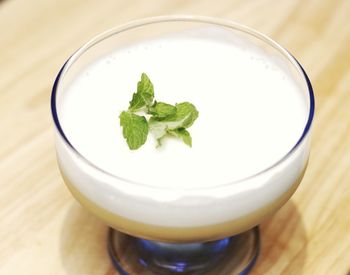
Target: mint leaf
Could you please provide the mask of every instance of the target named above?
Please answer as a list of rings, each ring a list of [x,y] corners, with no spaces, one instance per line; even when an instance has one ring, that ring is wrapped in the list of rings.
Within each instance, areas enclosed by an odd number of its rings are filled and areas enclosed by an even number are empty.
[[[152,83],[148,77],[145,73],[142,73],[141,78],[137,85],[137,92],[133,94],[132,100],[130,101],[129,110],[130,111],[134,112],[139,110],[143,108],[144,107],[148,107],[152,105],[154,97],[154,88]]]
[[[151,129],[158,128],[156,129],[163,128],[166,130],[174,130],[180,128],[189,128],[194,122],[198,117],[198,112],[194,106],[193,104],[186,102],[178,104],[175,105],[176,110],[175,114],[164,118],[154,117],[156,116],[151,117],[149,121],[150,127]]]
[[[173,135],[177,137],[182,139],[184,142],[186,144],[191,147],[192,147],[192,139],[189,132],[184,128],[177,128],[179,129],[172,130],[168,130],[168,133]]]
[[[184,103],[179,103],[175,105],[176,109],[176,116],[171,119],[177,121],[182,121],[182,123],[180,127],[185,128],[187,128],[191,126],[198,117],[199,113],[193,104],[192,104],[188,102],[182,102]]]
[[[148,130],[148,124],[146,119],[144,116],[140,116],[132,113],[130,112],[124,111],[119,116],[120,120],[120,124],[123,128],[123,135],[126,140],[128,145],[131,150],[135,150],[142,146],[146,141],[147,140]]]
[[[149,113],[158,118],[165,118],[174,115],[176,112],[176,107],[170,104],[165,103],[161,102],[156,102],[155,100],[155,103],[148,109]]]
[[[180,138],[188,145],[191,147],[192,145],[192,139],[189,133],[185,128],[190,127],[198,117],[199,113],[198,112],[193,104],[186,102],[175,105],[176,111],[175,115],[168,116],[164,118],[155,117],[151,117],[149,121],[149,128],[152,133],[157,141],[159,146],[161,143],[161,139],[168,133]]]
[[[148,132],[151,131],[158,143],[160,146],[162,138],[169,134],[182,139],[185,144],[192,146],[192,139],[190,133],[185,129],[190,127],[198,117],[199,114],[194,105],[188,102],[184,102],[174,105],[176,106],[167,103],[154,101],[154,91],[153,84],[145,73],[142,73],[141,78],[137,85],[137,91],[133,94],[132,99],[129,103],[128,111],[123,111],[120,115],[120,124],[123,128],[123,135],[130,149],[133,150],[140,148],[145,143],[147,139]],[[135,112],[139,112],[143,111],[148,118],[149,116],[149,121],[147,121],[145,116],[135,114]]]
[[[185,119],[178,121],[175,120],[171,121],[167,120],[166,118],[164,119],[157,118],[155,117],[151,117],[148,123],[149,123],[149,127],[151,132],[153,133],[155,138],[158,139],[162,137],[166,134],[168,130],[174,130],[179,128],[183,128],[183,123]]]

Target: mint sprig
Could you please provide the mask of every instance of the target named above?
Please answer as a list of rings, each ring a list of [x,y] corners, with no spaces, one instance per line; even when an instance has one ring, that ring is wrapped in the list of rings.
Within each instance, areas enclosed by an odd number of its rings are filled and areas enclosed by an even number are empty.
[[[198,117],[199,114],[194,105],[188,102],[184,102],[173,105],[162,102],[158,102],[154,100],[154,88],[152,83],[146,74],[142,72],[141,79],[137,85],[137,91],[133,95],[132,99],[129,103],[128,111],[121,112],[120,117],[120,124],[123,128],[123,135],[130,149],[135,150],[141,147],[146,142],[149,131],[150,133],[151,131],[157,142],[160,147],[162,139],[168,135],[171,135],[182,139],[184,143],[191,147],[192,147],[192,139],[190,134],[187,129],[191,126]],[[144,112],[145,116],[134,113],[136,112]]]

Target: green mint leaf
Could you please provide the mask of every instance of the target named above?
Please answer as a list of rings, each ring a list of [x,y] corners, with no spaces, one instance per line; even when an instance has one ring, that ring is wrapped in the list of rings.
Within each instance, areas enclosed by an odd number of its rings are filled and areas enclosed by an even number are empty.
[[[142,146],[146,141],[147,140],[148,130],[148,124],[146,119],[144,116],[140,116],[132,113],[130,112],[124,111],[119,116],[120,120],[120,124],[123,128],[123,135],[126,140],[128,145],[131,150],[135,150]]]
[[[179,121],[183,121],[180,127],[176,127],[178,128],[182,127],[183,128],[189,128],[194,122],[198,117],[199,113],[193,104],[192,104],[188,102],[182,102],[184,103],[179,103],[175,105],[176,109],[176,114],[171,120]]]
[[[181,103],[175,105],[176,109],[176,114],[164,118],[154,117],[156,116],[151,117],[149,121],[149,125],[151,130],[156,129],[158,133],[161,128],[162,132],[169,130],[174,130],[180,128],[187,128],[191,126],[198,117],[198,112],[192,103],[185,102]]]
[[[149,109],[149,113],[158,118],[164,118],[175,115],[176,113],[176,107],[172,105],[166,103],[160,102],[155,102]]]
[[[151,131],[158,143],[158,145],[161,145],[161,140],[167,135],[172,135],[182,139],[186,145],[192,146],[192,139],[189,132],[185,129],[190,127],[198,117],[199,113],[193,104],[186,102],[179,103],[174,106],[163,102],[154,101],[154,88],[152,83],[146,74],[143,73],[140,80],[137,85],[137,90],[133,95],[129,105],[128,111],[123,111],[120,115],[120,124],[123,129],[123,135],[130,149],[135,150],[141,147],[146,142],[149,131]],[[148,123],[145,116],[135,114],[135,112],[142,112],[146,115],[151,115]]]
[[[180,138],[188,145],[191,147],[192,145],[192,139],[189,133],[185,128],[190,127],[198,117],[198,112],[193,104],[187,102],[183,102],[175,105],[176,113],[172,115],[162,118],[154,116],[150,118],[149,123],[149,128],[159,145],[161,144],[161,139],[168,133]]]
[[[149,128],[150,130],[153,134],[156,139],[160,139],[161,138],[166,134],[168,130],[174,130],[179,128],[183,128],[183,123],[185,119],[178,121],[175,120],[171,121],[170,121],[166,119],[162,119],[154,117],[151,117],[148,123],[149,123]]]
[[[130,103],[129,108],[129,110],[133,112],[136,111],[137,111],[145,107],[146,106],[145,102],[139,93],[134,93],[132,99],[129,103]]]
[[[182,139],[184,143],[191,147],[192,147],[192,139],[190,133],[184,128],[177,128],[179,129],[172,130],[168,130],[168,133],[173,135],[177,137]]]
[[[144,107],[149,107],[152,105],[154,97],[154,88],[152,83],[148,77],[145,73],[142,73],[141,78],[137,85],[137,92],[133,94],[132,100],[130,101],[129,110],[133,112],[137,111],[143,108]]]

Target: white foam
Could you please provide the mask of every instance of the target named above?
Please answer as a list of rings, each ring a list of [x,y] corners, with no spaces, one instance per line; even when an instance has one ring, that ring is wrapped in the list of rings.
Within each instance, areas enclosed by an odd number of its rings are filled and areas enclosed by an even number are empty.
[[[99,168],[121,178],[151,186],[172,189],[171,191],[148,187],[143,187],[102,175],[76,158],[64,144],[59,141],[58,154],[62,164],[78,189],[89,198],[111,211],[123,216],[148,223],[174,226],[180,224],[188,226],[220,222],[240,216],[264,205],[286,191],[300,173],[307,158],[308,145],[303,146],[290,164],[252,183],[237,184],[224,188],[212,188],[208,191],[193,191],[184,189],[213,187],[251,176],[271,166],[288,153],[300,137],[306,124],[308,112],[302,88],[291,76],[284,61],[265,52],[253,44],[226,31],[200,30],[163,37],[120,49],[94,62],[77,76],[60,99],[58,113],[63,130],[73,146],[87,159]],[[193,139],[192,149],[175,139],[166,139],[158,150],[151,134],[144,146],[135,151],[130,151],[122,135],[118,117],[121,111],[126,109],[142,72],[147,73],[155,86],[155,98],[159,101],[174,103],[185,101],[192,102],[199,111],[199,118],[189,130]],[[195,205],[207,208],[204,216],[192,209]],[[256,199],[256,191],[266,195]],[[184,206],[189,216],[183,217]],[[166,211],[158,206],[168,206]]]

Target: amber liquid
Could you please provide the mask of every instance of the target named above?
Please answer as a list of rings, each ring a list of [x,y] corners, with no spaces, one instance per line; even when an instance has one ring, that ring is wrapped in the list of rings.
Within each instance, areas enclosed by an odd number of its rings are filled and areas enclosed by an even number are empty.
[[[171,227],[148,224],[143,223],[120,216],[105,209],[101,206],[94,203],[80,192],[67,178],[61,170],[63,178],[67,186],[73,195],[80,203],[83,206],[113,228],[124,233],[137,237],[152,240],[166,242],[201,242],[222,239],[246,231],[255,226],[267,217],[274,213],[288,201],[297,188],[303,177],[306,167],[299,177],[293,184],[290,189],[274,201],[258,210],[243,217],[225,222],[216,224],[194,227],[182,227],[179,223],[178,227]]]

